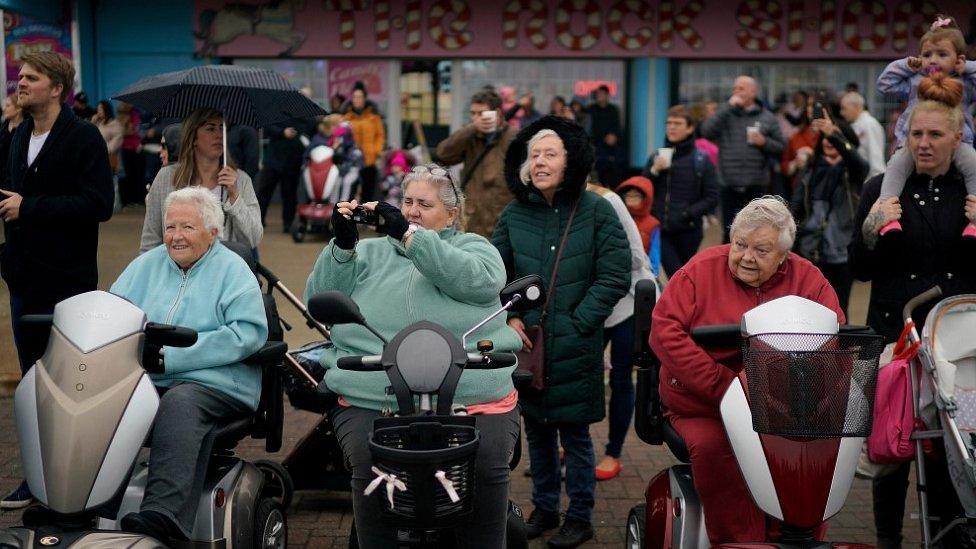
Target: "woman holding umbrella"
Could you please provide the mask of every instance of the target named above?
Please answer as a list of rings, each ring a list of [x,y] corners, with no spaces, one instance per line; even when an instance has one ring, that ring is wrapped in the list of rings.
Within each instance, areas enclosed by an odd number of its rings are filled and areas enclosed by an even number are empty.
[[[154,180],[146,199],[146,211],[139,253],[145,252],[162,244],[164,231],[163,204],[166,197],[172,191],[192,186],[198,186],[211,190],[219,200],[225,213],[224,240],[244,243],[248,248],[256,249],[263,235],[259,206],[250,177],[244,171],[235,169],[232,164],[222,162],[224,147],[223,117],[219,111],[207,107],[195,111],[183,120],[178,161],[161,169]]]

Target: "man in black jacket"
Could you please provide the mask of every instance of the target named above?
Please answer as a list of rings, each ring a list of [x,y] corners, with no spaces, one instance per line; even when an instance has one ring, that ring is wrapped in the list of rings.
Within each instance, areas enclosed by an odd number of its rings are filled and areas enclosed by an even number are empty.
[[[51,51],[25,54],[18,82],[18,103],[28,116],[12,137],[7,178],[0,190],[0,217],[4,222],[6,241],[0,251],[0,271],[10,293],[12,327],[22,372],[26,372],[45,351],[50,328],[20,323],[23,314],[51,314],[56,303],[74,295],[97,289],[98,224],[112,216],[114,193],[106,144],[95,126],[78,118],[64,103],[71,90],[75,72],[70,60]],[[32,500],[25,482],[0,503],[0,508],[26,507]]]
[[[280,186],[282,209],[283,232],[288,233],[294,218],[297,206],[297,192],[305,148],[302,139],[303,134],[306,138],[314,132],[309,122],[296,120],[287,126],[283,124],[264,127],[265,134],[270,138],[263,168],[258,175],[256,186],[256,193],[260,206],[262,223],[266,222],[265,217],[276,187]]]
[[[658,153],[649,160],[645,175],[654,182],[655,194],[652,213],[661,222],[661,264],[670,277],[692,257],[696,254],[703,238],[702,217],[714,210],[718,203],[719,191],[716,170],[707,154],[695,147],[695,119],[684,105],[677,105],[668,110],[666,122],[667,147],[672,149],[672,157]]]

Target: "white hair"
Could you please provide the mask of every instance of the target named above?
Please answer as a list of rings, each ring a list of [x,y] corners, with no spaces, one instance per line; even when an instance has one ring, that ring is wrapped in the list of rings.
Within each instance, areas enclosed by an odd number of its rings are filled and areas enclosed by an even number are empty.
[[[863,96],[857,92],[849,92],[842,96],[841,101],[842,104],[848,104],[856,108],[863,110],[865,105],[865,101]]]
[[[196,207],[202,218],[206,230],[217,229],[217,237],[223,239],[224,212],[218,200],[210,190],[197,186],[190,186],[172,192],[164,199],[163,213],[165,218],[171,206],[176,203],[185,204],[190,204]]]
[[[532,136],[529,140],[526,146],[526,157],[521,166],[519,172],[519,177],[522,183],[526,185],[531,184],[531,151],[534,145],[543,138],[550,136],[554,136],[562,141],[557,132],[551,129],[542,129]]]
[[[402,191],[405,195],[410,184],[417,181],[427,182],[436,186],[439,198],[445,207],[457,209],[457,213],[453,224],[454,228],[460,230],[462,226],[462,213],[464,209],[465,195],[456,185],[448,169],[435,163],[420,164],[425,170],[414,169],[408,172],[401,183]],[[431,170],[443,170],[446,175],[435,175]]]
[[[739,231],[748,233],[765,226],[771,226],[778,230],[779,237],[779,244],[782,252],[787,252],[792,249],[796,233],[796,223],[785,202],[781,197],[773,195],[766,195],[752,200],[737,213],[730,227],[730,237],[734,238]]]

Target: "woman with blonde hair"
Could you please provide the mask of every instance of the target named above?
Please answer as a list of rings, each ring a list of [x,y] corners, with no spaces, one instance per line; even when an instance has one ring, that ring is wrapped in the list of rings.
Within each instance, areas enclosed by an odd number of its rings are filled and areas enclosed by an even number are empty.
[[[223,120],[221,112],[211,109],[197,109],[183,121],[178,162],[166,166],[159,171],[146,197],[146,211],[140,247],[140,254],[162,244],[164,231],[163,202],[171,191],[193,186],[199,186],[210,190],[219,201],[225,214],[223,241],[244,242],[250,249],[256,249],[263,235],[259,206],[250,177],[244,172],[236,169],[231,162],[222,164],[223,144]]]

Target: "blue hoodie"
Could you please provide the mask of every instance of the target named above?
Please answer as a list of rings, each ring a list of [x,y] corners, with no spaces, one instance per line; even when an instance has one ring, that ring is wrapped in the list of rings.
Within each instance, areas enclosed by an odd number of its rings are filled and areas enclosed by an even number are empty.
[[[257,409],[261,388],[261,368],[240,362],[263,346],[268,336],[267,322],[258,281],[241,257],[217,241],[203,256],[185,272],[170,258],[164,244],[154,248],[132,261],[111,288],[111,292],[129,300],[145,312],[149,321],[172,324],[194,329],[198,332],[198,341],[189,348],[164,347],[165,373],[151,376],[156,385],[167,387],[181,381],[195,382],[234,398],[252,409]]]

